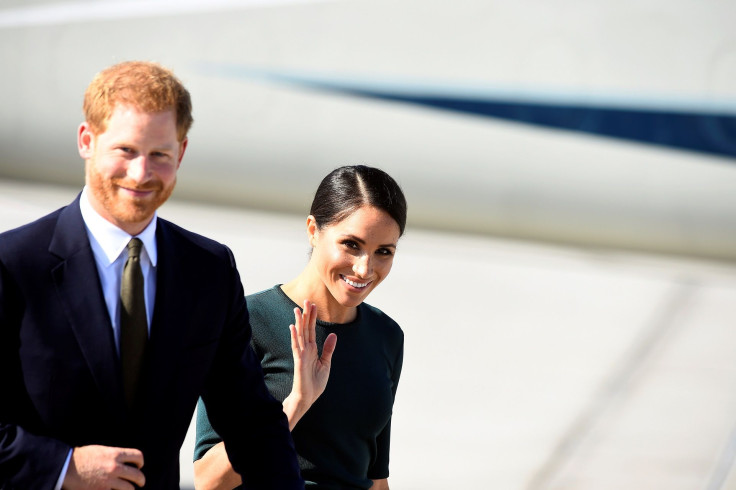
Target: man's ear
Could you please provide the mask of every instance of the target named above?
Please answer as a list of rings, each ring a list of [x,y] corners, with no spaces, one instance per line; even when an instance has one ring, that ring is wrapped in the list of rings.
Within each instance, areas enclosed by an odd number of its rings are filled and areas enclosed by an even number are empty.
[[[78,146],[78,150],[81,157],[86,160],[92,157],[94,153],[94,145],[95,137],[90,128],[88,123],[86,122],[81,123],[78,129],[77,137]]]
[[[185,151],[188,145],[188,138],[186,138],[180,143],[179,154],[177,164],[177,170],[181,164]]]

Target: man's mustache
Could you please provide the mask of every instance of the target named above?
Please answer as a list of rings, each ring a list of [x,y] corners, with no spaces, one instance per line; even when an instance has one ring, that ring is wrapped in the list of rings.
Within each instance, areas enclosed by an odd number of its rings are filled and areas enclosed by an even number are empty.
[[[148,182],[144,185],[138,185],[134,183],[127,182],[123,180],[113,180],[113,182],[116,186],[121,187],[135,191],[143,192],[154,191],[158,191],[163,189],[163,183],[159,180]]]

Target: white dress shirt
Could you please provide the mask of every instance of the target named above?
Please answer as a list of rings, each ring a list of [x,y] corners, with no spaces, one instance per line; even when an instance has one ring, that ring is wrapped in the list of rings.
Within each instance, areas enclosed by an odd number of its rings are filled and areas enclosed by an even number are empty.
[[[82,217],[85,223],[88,237],[93,252],[106,305],[111,321],[117,352],[119,356],[120,334],[120,292],[122,272],[128,255],[127,246],[132,236],[105,219],[96,212],[89,201],[88,189],[85,185],[80,200],[80,206]],[[156,212],[151,222],[137,237],[143,242],[140,260],[144,281],[144,290],[149,336],[155,298],[157,253],[155,237],[157,217]],[[71,458],[73,450],[70,450],[54,490],[61,490]]]
[[[127,256],[127,246],[132,236],[100,216],[92,207],[89,200],[87,187],[84,187],[80,201],[80,206],[83,219],[85,223],[90,244],[94,255],[107,309],[112,323],[116,346],[119,353],[120,323],[120,291],[122,272]],[[144,279],[144,290],[149,333],[153,314],[153,308],[155,299],[157,252],[155,237],[157,217],[155,213],[152,221],[137,237],[142,241],[143,245],[140,257],[140,263]]]

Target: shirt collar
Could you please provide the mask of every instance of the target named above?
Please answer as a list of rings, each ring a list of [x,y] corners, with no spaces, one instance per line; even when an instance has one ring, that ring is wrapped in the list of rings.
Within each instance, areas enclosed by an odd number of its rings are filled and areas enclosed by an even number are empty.
[[[132,236],[105,219],[96,212],[89,201],[88,189],[85,185],[80,200],[80,208],[83,219],[89,232],[99,244],[110,264],[115,261],[126,247]],[[142,241],[144,250],[148,256],[153,267],[157,265],[157,250],[155,236],[157,220],[157,212],[154,212],[153,218],[149,224],[137,237]]]

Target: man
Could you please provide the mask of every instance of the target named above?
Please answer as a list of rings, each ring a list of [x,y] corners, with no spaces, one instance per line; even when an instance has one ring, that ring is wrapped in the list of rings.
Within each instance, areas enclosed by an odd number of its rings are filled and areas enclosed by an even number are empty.
[[[304,488],[282,407],[266,391],[259,363],[249,348],[250,330],[242,286],[229,248],[158,218],[156,210],[171,194],[187,143],[187,133],[192,121],[189,93],[169,71],[153,63],[129,62],[110,67],[96,76],[84,96],[85,121],[78,129],[78,150],[85,162],[86,187],[73,203],[37,221],[0,236],[0,488],[53,489],[179,488],[179,452],[199,395],[204,400],[216,430],[222,435],[234,468],[245,477],[246,488]]]

